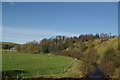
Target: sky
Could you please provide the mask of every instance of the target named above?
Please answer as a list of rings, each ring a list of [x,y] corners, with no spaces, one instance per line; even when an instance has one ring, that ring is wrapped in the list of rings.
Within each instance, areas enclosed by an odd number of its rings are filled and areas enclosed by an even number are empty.
[[[43,39],[44,38],[49,38],[53,36],[59,35],[70,36],[78,36],[82,34],[86,34],[93,33],[91,34],[102,33],[112,33],[113,35],[117,35],[118,33],[118,3],[116,2],[3,2],[2,5],[2,37],[2,41],[6,42],[7,41],[8,42],[25,43],[29,41],[36,40],[38,41]]]

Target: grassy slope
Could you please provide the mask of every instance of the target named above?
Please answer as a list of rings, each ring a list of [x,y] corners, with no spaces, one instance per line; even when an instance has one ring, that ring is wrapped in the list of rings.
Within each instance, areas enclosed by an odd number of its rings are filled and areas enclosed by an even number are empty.
[[[107,47],[111,47],[115,49],[117,52],[118,46],[118,37],[114,37],[116,38],[112,38],[107,41],[104,42],[99,44],[94,44],[96,45],[96,49],[98,49],[98,53],[100,56],[103,52],[104,54],[104,50],[105,51]],[[100,43],[100,40],[99,41]]]
[[[8,70],[24,70],[28,73],[21,74],[24,76],[32,76],[41,75],[54,74],[58,74],[63,72],[64,71],[64,67],[65,69],[69,63],[70,64],[74,59],[70,58],[67,58],[62,56],[58,56],[43,54],[39,54],[25,53],[9,52],[3,52],[2,59],[3,57],[3,71]]]
[[[111,38],[107,41],[105,41],[101,43],[101,40],[99,39],[97,39],[90,43],[94,44],[94,47],[93,48],[97,49],[97,54],[101,56],[102,56],[104,52],[106,49],[106,48],[111,47],[115,49],[117,53],[118,49],[118,37],[114,37],[116,38]],[[86,50],[87,51],[90,49]],[[89,43],[88,41],[87,43]]]
[[[105,42],[101,43],[100,39],[97,39],[92,42],[92,44],[94,44],[95,45],[94,48],[96,48],[97,50],[97,54],[102,57],[103,54],[107,47],[111,47],[114,48],[116,50],[116,53],[119,53],[117,52],[118,51],[118,37],[112,38],[107,41],[105,41]],[[66,72],[65,74],[62,74],[66,76],[74,76],[74,77],[79,77],[82,76],[81,71],[79,70],[79,67],[81,65],[81,61],[80,60],[78,60],[73,64],[73,66],[68,70],[68,72]],[[118,69],[117,69],[115,74],[118,74]],[[89,42],[86,43],[89,44]],[[88,51],[89,49],[85,51]],[[99,63],[99,60],[98,60],[98,63]],[[120,68],[119,68],[120,69]],[[119,70],[120,71],[120,70]],[[120,72],[119,73],[120,73]]]

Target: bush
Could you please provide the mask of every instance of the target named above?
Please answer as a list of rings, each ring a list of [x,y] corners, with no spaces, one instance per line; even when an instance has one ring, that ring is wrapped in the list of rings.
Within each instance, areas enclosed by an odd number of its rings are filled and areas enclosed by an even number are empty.
[[[10,48],[14,47],[14,45],[8,44],[3,44],[2,47],[2,49],[10,49]]]

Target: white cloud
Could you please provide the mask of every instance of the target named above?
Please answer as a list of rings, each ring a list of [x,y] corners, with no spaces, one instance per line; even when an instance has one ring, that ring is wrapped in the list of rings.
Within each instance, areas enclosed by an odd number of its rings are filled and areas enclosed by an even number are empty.
[[[15,5],[15,2],[10,2],[10,4],[11,6]]]
[[[68,32],[60,32],[51,30],[47,30],[37,29],[38,28],[34,29],[28,28],[30,29],[26,28],[23,28],[25,29],[18,27],[20,28],[7,27],[3,27],[2,31],[3,35],[2,37],[3,39],[1,40],[6,41],[12,41],[21,43],[25,43],[29,41],[36,40],[38,41],[44,38],[49,38],[53,36],[59,35],[70,36],[79,36],[79,34],[76,34]]]
[[[12,33],[24,35],[36,35],[47,36],[51,36],[49,35],[54,36],[59,35],[72,36],[79,36],[79,34],[76,34],[68,32],[61,32],[50,30],[36,29],[38,28],[34,29],[28,28],[30,29],[26,28],[22,29],[24,28],[19,28],[7,27],[3,27],[3,34],[6,33]]]

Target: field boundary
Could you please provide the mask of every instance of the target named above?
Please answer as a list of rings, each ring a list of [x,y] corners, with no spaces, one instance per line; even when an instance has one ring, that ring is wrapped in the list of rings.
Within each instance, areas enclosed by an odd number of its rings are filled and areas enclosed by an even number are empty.
[[[67,72],[70,67],[71,67],[73,63],[77,61],[77,59],[76,59],[72,61],[69,65],[64,68],[63,73]]]

